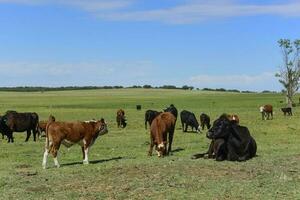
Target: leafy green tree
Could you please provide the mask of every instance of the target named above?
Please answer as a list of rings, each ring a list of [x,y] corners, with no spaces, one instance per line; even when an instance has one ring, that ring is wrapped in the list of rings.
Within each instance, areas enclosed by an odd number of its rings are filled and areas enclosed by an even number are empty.
[[[300,40],[296,40],[292,42],[288,39],[281,39],[278,41],[279,47],[280,45],[283,60],[283,64],[280,68],[280,72],[276,74],[276,77],[278,77],[280,82],[283,86],[286,93],[286,99],[287,105],[291,107],[293,103],[292,97],[293,97],[298,90],[300,85],[299,83],[300,79]]]

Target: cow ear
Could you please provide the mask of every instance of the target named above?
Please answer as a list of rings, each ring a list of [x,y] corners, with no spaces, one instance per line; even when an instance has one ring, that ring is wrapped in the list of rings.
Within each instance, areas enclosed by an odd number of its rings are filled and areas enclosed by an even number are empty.
[[[101,118],[100,121],[101,123],[105,123],[105,122],[104,118]]]

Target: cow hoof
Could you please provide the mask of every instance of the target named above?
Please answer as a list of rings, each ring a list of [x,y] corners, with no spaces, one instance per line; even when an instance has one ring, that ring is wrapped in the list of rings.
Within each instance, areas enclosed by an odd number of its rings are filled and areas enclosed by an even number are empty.
[[[83,161],[83,164],[87,165],[88,163],[89,165],[89,161]]]

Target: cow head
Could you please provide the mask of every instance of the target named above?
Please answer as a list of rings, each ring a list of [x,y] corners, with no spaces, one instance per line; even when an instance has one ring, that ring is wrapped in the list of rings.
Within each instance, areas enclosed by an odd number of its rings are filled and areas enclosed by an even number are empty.
[[[103,135],[107,133],[108,133],[108,131],[107,124],[103,118],[100,118],[102,119],[97,122],[99,126],[98,131],[99,129],[99,135]]]
[[[207,137],[210,139],[227,138],[229,136],[231,128],[232,128],[231,126],[232,122],[228,119],[227,114],[222,114],[218,119],[214,121],[213,125],[209,130],[207,133]]]
[[[161,157],[165,155],[166,150],[166,146],[162,141],[161,143],[157,145],[156,150],[156,151],[158,155],[158,157]]]

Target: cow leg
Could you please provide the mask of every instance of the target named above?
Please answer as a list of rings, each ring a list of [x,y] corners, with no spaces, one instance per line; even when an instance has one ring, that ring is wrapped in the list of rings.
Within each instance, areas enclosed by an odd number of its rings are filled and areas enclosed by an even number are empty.
[[[37,130],[34,129],[32,130],[33,132],[34,141],[36,141]]]
[[[88,157],[88,155],[89,149],[91,145],[90,146],[91,143],[87,141],[91,141],[89,140],[83,139],[84,147],[84,157],[83,164],[89,164]]]
[[[31,130],[27,130],[27,136],[25,140],[26,143],[29,139],[31,134]]]
[[[42,165],[43,169],[46,169],[47,159],[49,152],[48,145],[47,147],[48,139],[49,138],[46,138],[46,142],[45,151],[44,152]]]
[[[167,150],[166,155],[169,155],[171,153],[172,145],[173,138],[174,134],[174,130],[171,130],[169,133],[169,139],[168,152]]]
[[[88,157],[89,147],[85,147],[87,148],[84,148],[84,157],[83,164],[89,164]]]
[[[13,132],[10,131],[6,133],[8,139],[8,143],[11,143],[9,142],[13,143],[14,141],[13,136]]]
[[[185,126],[184,132],[187,132],[188,126],[186,123]]]
[[[213,158],[214,156],[214,140],[211,141],[207,154],[208,152],[208,158]]]
[[[50,149],[52,155],[53,155],[54,164],[58,169],[60,166],[60,164],[59,164],[57,156],[58,156],[58,150],[60,146],[60,144],[56,144],[55,146],[55,144],[51,144],[51,143],[50,141],[50,145],[51,149],[50,147],[51,151]]]
[[[148,156],[152,156],[153,149],[154,145],[154,139],[151,134],[150,132],[150,146],[149,147]]]
[[[83,160],[85,159],[85,155],[84,146],[81,147],[82,150]]]

